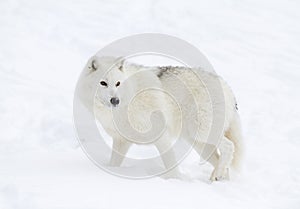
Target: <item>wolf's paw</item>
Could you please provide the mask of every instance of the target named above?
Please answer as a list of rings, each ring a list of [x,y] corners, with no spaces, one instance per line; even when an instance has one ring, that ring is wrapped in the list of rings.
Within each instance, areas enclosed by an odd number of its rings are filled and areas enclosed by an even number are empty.
[[[229,180],[229,169],[227,168],[223,168],[225,169],[215,169],[211,175],[210,180],[213,181]]]

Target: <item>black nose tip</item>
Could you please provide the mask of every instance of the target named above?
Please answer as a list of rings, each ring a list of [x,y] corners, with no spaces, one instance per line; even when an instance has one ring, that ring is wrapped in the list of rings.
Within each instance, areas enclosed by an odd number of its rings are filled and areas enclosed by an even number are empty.
[[[112,104],[115,106],[118,105],[120,101],[119,102],[119,98],[115,97],[113,97],[113,99],[112,97],[110,101],[111,103]]]

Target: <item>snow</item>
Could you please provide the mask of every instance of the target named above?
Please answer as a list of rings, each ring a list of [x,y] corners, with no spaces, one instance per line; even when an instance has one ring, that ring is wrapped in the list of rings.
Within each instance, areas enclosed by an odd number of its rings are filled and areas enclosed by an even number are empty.
[[[299,208],[300,202],[300,143],[299,139],[300,129],[300,100],[297,92],[300,86],[300,37],[300,2],[295,0],[281,1],[238,0],[186,1],[182,4],[173,0],[118,1],[114,0],[43,1],[33,0],[1,0],[0,5],[0,110],[1,114],[0,121],[1,132],[0,143],[0,209],[63,209],[166,208],[257,208]],[[246,154],[243,173],[229,181],[211,183],[207,181],[211,167],[207,165],[198,165],[199,158],[192,153],[181,166],[184,171],[193,177],[194,181],[167,180],[156,178],[145,180],[132,180],[119,178],[106,173],[93,164],[79,147],[73,126],[72,111],[73,93],[77,79],[88,58],[104,46],[115,40],[125,36],[145,32],[166,33],[188,41],[200,49],[208,58],[216,70],[232,87],[236,95],[242,122],[246,147]]]

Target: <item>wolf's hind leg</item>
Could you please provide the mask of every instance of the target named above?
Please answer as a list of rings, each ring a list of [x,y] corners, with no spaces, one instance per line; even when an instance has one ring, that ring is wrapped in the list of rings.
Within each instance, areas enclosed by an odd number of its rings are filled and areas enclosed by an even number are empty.
[[[217,151],[217,147],[215,145],[204,143],[206,142],[197,141],[199,142],[194,142],[194,140],[188,140],[188,141],[193,147],[196,152],[200,155],[202,159],[208,162],[213,166],[214,170],[216,170],[218,166],[219,160],[219,155]]]
[[[214,145],[209,144],[201,142],[197,142],[196,144],[195,142],[194,148],[196,151],[201,157],[203,159],[208,162],[215,168],[218,166],[219,156],[216,146]]]
[[[115,167],[117,167],[121,165],[129,149],[132,144],[132,143],[127,141],[123,139],[119,139],[115,138],[113,140],[113,148],[109,165]]]
[[[234,145],[228,138],[224,136],[220,143],[219,147],[220,155],[217,167],[216,168],[212,174],[211,179],[212,180],[220,180],[229,178],[229,168],[233,158],[234,150]]]

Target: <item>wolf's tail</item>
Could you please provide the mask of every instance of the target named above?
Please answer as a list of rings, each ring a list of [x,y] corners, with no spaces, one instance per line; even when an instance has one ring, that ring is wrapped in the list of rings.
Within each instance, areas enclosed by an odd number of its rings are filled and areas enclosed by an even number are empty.
[[[236,113],[233,120],[232,120],[229,128],[226,132],[225,135],[229,140],[233,142],[234,146],[234,154],[233,159],[231,164],[232,168],[236,170],[240,170],[241,168],[241,163],[243,158],[244,152],[243,140],[242,137],[241,128],[239,115]]]

